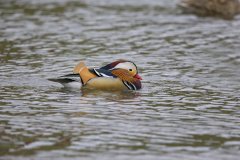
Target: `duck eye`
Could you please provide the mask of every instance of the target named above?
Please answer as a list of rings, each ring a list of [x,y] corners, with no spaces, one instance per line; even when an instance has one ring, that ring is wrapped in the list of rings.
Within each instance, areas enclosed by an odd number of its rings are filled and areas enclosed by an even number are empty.
[[[129,71],[132,71],[132,69],[129,69]]]

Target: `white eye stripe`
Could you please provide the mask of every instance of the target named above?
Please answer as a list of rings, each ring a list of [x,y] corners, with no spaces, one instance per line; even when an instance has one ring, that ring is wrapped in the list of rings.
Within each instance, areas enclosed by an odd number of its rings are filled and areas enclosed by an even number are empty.
[[[137,70],[136,66],[134,64],[130,62],[122,62],[124,63],[120,63],[114,67],[114,69],[118,68],[125,69],[131,71]]]

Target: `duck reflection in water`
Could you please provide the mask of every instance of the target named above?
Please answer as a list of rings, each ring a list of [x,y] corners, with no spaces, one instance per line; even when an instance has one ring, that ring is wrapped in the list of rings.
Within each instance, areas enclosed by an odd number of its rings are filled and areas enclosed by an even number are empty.
[[[116,90],[105,92],[107,91],[101,90],[97,90],[89,88],[82,88],[81,91],[81,96],[84,97],[92,98],[96,97],[101,98],[106,98],[108,100],[120,101],[124,100],[132,100],[137,98],[141,96],[141,94],[140,92],[124,90],[125,91]]]

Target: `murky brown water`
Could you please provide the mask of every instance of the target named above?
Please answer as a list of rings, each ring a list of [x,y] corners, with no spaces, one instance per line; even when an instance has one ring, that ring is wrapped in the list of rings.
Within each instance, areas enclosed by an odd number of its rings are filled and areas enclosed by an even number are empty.
[[[95,0],[85,1],[61,0],[53,1],[23,0],[19,1],[1,0],[0,5],[0,139],[0,159],[28,160],[51,159],[55,160],[68,159],[99,159],[103,160],[120,159],[149,159],[177,160],[181,159],[202,160],[237,160],[240,155],[240,16],[232,21],[228,21],[212,18],[199,18],[192,15],[182,15],[175,7],[177,1],[158,0]],[[48,81],[47,78],[63,75],[71,72],[74,65],[80,60],[85,60],[89,66],[99,66],[120,58],[132,60],[138,65],[143,81],[144,88],[136,92],[116,92],[110,93],[98,91],[94,92],[76,90],[72,91],[66,90],[59,85]]]

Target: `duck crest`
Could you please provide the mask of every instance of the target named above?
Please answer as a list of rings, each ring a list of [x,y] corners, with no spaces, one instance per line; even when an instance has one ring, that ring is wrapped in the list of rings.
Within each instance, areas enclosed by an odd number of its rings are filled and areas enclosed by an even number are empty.
[[[106,65],[100,68],[101,69],[110,70],[114,68],[114,67],[120,63],[127,62],[126,60],[121,59],[116,61]]]

